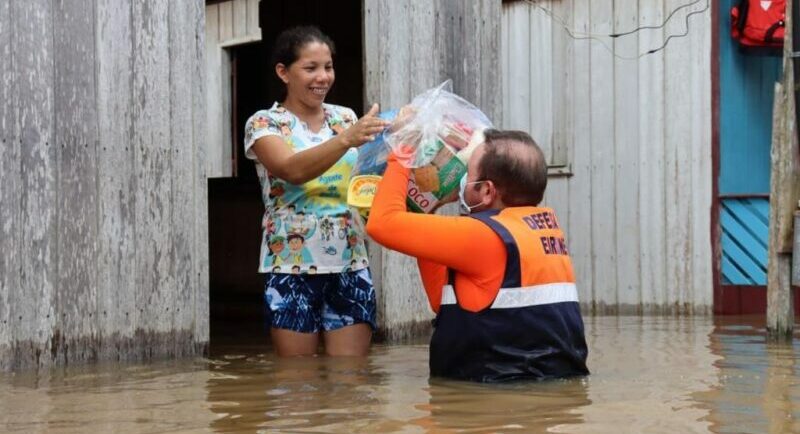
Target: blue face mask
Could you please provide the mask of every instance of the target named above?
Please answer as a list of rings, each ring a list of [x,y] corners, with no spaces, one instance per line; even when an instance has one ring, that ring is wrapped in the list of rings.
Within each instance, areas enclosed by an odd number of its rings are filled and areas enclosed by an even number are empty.
[[[467,215],[471,213],[473,209],[479,207],[481,203],[470,205],[466,203],[465,194],[466,189],[467,185],[481,183],[486,181],[479,181],[467,182],[467,175],[465,174],[460,181],[459,198],[459,202],[461,213]]]

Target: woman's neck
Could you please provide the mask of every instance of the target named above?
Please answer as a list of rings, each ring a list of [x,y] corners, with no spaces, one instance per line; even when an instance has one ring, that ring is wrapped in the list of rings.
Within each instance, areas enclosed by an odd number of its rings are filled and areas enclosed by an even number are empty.
[[[287,98],[280,104],[294,114],[301,120],[310,125],[318,123],[324,120],[324,113],[322,105],[312,107],[302,103],[300,100],[292,98],[291,96],[287,96]]]

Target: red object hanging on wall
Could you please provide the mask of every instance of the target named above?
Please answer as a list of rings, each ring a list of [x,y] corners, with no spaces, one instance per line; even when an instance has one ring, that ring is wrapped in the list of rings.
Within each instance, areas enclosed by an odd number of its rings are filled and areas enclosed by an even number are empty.
[[[731,9],[731,21],[732,37],[738,42],[741,49],[745,52],[756,54],[781,55],[785,31],[785,20],[786,0],[742,0]]]

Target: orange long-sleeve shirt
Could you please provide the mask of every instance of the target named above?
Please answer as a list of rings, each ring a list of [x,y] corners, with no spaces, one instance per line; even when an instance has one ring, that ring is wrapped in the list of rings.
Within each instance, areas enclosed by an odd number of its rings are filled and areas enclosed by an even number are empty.
[[[485,224],[475,219],[468,217],[419,214],[408,212],[406,205],[406,194],[410,170],[399,164],[394,158],[390,156],[387,169],[377,191],[366,228],[369,235],[378,243],[388,248],[417,258],[420,272],[431,308],[438,313],[442,294],[442,288],[447,282],[447,268],[455,270],[455,291],[461,307],[469,311],[477,312],[491,305],[499,290],[505,270],[507,253],[501,238]]]

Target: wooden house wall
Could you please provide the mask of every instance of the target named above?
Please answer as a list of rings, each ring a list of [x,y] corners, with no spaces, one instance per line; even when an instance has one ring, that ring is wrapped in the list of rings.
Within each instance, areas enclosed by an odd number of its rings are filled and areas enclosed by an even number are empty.
[[[555,208],[568,234],[581,300],[586,310],[601,313],[711,313],[713,289],[713,270],[711,230],[712,190],[712,137],[711,11],[704,1],[679,10],[669,19],[670,13],[688,2],[676,0],[544,0],[504,2],[502,23],[503,81],[503,127],[528,130],[550,156],[554,175],[549,181],[545,203]],[[627,32],[642,26],[657,27],[666,21],[664,27],[644,29],[613,39],[604,35]],[[668,42],[666,48],[646,54]]]
[[[0,1],[0,141],[0,370],[105,359],[133,359],[167,355],[196,354],[208,343],[207,202],[204,130],[205,102],[204,74],[204,5],[203,1],[131,0],[98,0],[90,2]]]

